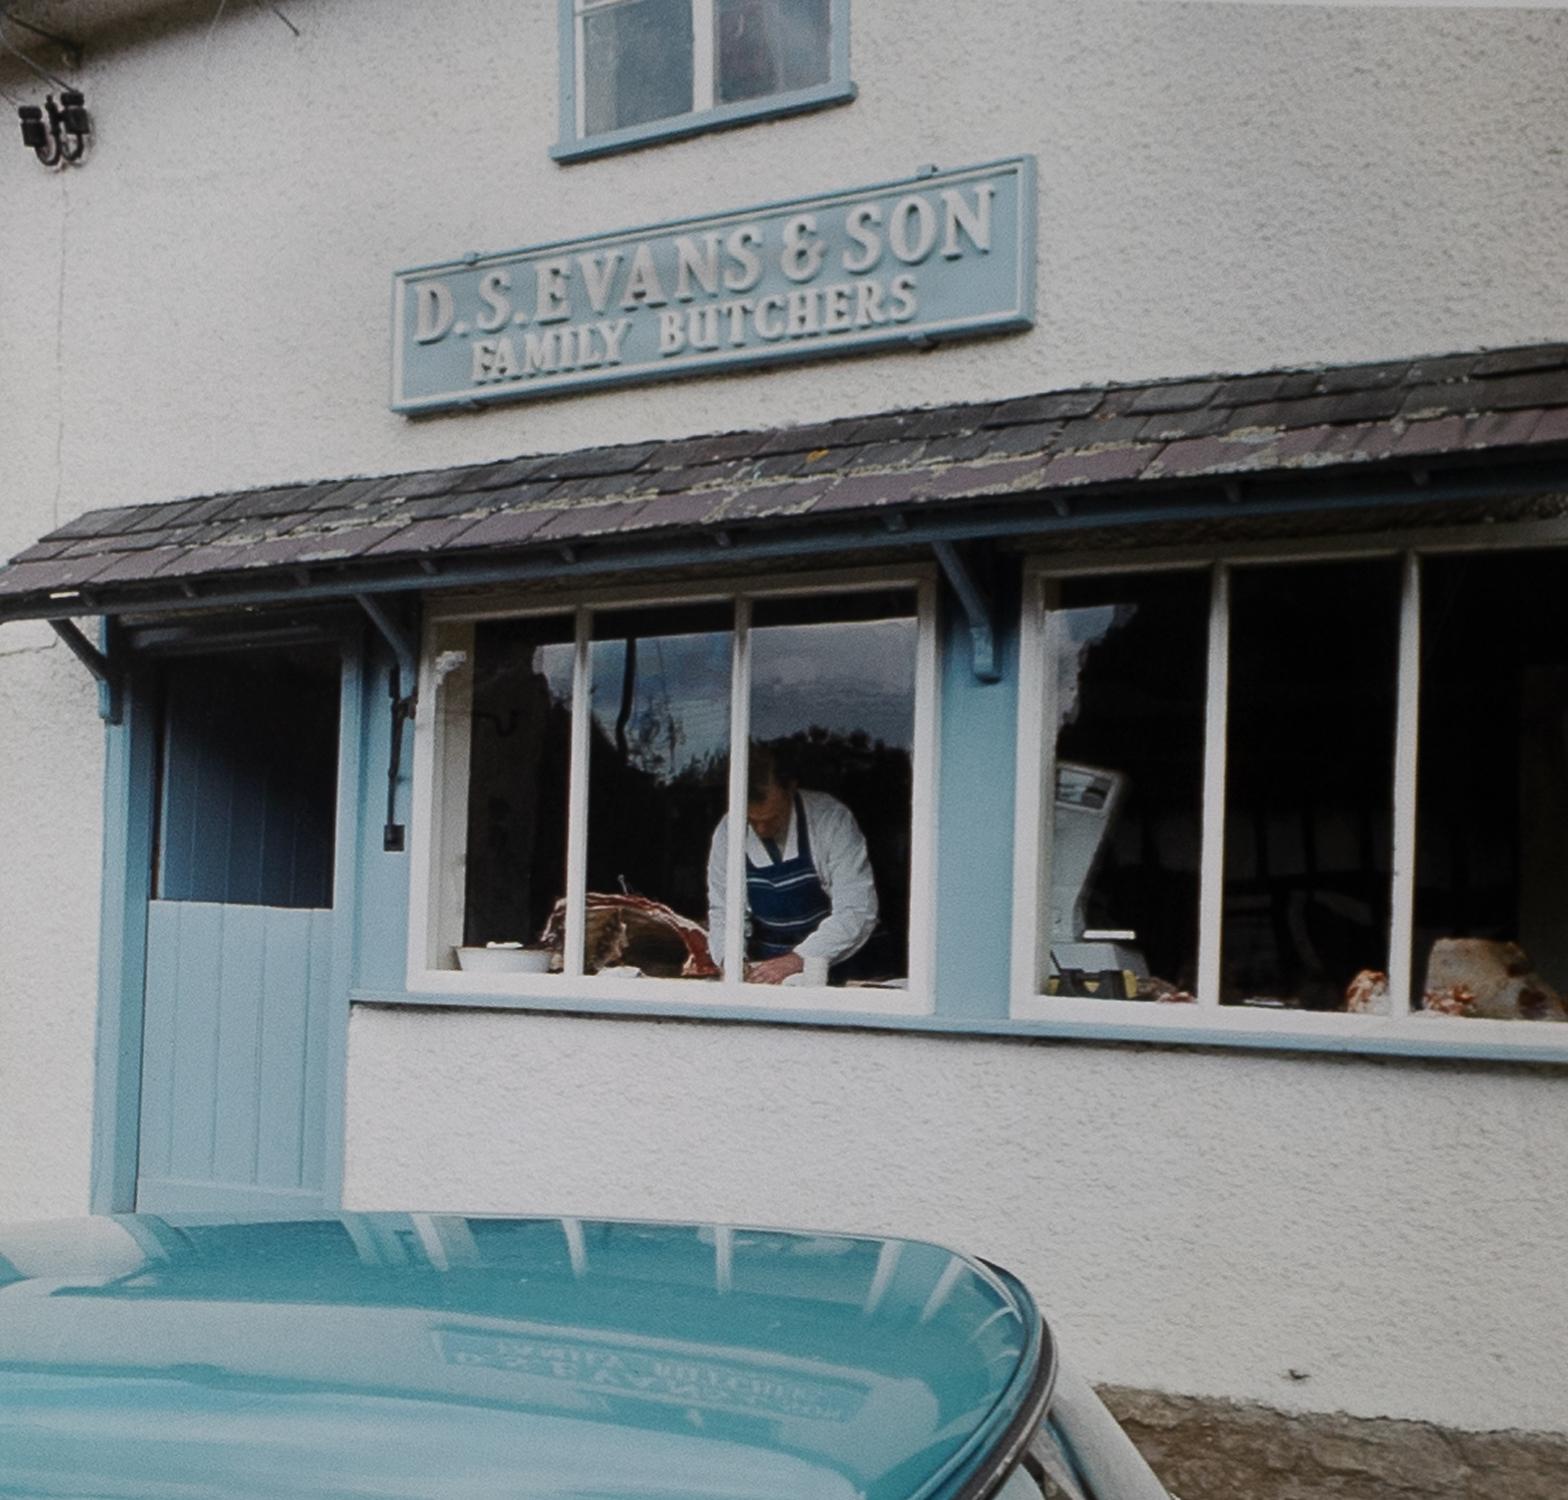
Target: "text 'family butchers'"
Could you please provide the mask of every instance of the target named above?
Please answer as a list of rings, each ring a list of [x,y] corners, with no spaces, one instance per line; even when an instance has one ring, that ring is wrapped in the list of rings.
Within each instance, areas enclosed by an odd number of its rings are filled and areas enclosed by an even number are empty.
[[[446,279],[414,282],[413,341],[425,347],[453,337],[472,339],[469,378],[477,386],[619,366],[628,358],[642,326],[657,344],[638,353],[663,359],[895,328],[921,316],[922,265],[991,253],[995,185],[982,182],[901,196],[890,204],[861,201],[838,213],[801,212],[782,219],[759,218],[722,229],[667,235],[483,270],[473,279],[465,306]]]

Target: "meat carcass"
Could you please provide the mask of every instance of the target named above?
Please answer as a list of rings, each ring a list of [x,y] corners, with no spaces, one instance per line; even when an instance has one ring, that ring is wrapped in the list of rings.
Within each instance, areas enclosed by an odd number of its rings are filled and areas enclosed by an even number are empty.
[[[608,967],[629,966],[656,977],[713,978],[721,972],[710,954],[706,932],[699,924],[665,904],[646,897],[589,891],[586,895],[584,970],[591,974]],[[560,956],[565,948],[565,900],[556,902],[539,941]]]

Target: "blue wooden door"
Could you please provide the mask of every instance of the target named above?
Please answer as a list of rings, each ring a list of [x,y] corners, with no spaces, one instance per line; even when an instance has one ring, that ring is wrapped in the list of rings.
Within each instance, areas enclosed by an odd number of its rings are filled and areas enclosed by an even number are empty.
[[[337,649],[320,646],[173,662],[164,671],[154,883],[148,913],[136,1206],[139,1211],[309,1211],[327,1206],[333,1195],[327,1112],[346,1007],[333,902],[338,845],[344,665]]]

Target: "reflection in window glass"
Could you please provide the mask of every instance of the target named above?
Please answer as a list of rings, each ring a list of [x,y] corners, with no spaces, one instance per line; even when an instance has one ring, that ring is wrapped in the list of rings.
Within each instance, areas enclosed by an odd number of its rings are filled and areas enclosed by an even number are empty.
[[[475,627],[471,680],[463,667],[451,687],[470,686],[469,785],[463,903],[463,942],[473,948],[492,943],[536,944],[565,887],[568,768],[570,761],[573,629],[570,616],[485,623]]]
[[[692,0],[625,0],[618,4],[588,10],[582,20],[585,129],[590,136],[690,112],[693,106]]]
[[[1554,553],[1429,558],[1422,565],[1421,685],[1417,787],[1416,905],[1412,974],[1417,1006],[1439,1013],[1507,1019],[1568,1019],[1562,998],[1568,987],[1568,762],[1568,640],[1562,624],[1563,599],[1568,598],[1568,557]]]
[[[715,15],[717,30],[717,95],[720,103],[763,97],[825,83],[830,77],[829,24],[829,0],[717,0]]]
[[[1196,977],[1209,580],[1205,573],[1179,573],[1062,581],[1049,620],[1047,669],[1055,732],[1055,795],[1049,808],[1049,957],[1045,985],[1049,993],[1190,1001]]]
[[[592,649],[592,711],[589,759],[587,972],[633,968],[650,975],[706,975],[710,966],[701,927],[706,907],[706,864],[712,831],[727,807],[734,607],[728,604],[611,612],[595,615]]]
[[[747,963],[764,965],[752,977],[772,982],[782,977],[773,961],[799,959],[804,982],[905,982],[908,969],[916,621],[913,591],[891,591],[830,600],[815,598],[758,601],[751,629],[751,758],[748,766]],[[714,839],[709,874],[710,934],[721,955],[725,927],[725,828]]]
[[[1386,1008],[1400,580],[1396,559],[1239,568],[1232,574],[1221,1003],[1326,1010]]]

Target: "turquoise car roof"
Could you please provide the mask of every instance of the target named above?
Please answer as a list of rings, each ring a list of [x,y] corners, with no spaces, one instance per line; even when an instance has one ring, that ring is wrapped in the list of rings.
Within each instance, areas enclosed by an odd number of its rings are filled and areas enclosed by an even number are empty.
[[[977,1493],[1043,1403],[1051,1356],[1030,1294],[1011,1276],[939,1247],[914,1241],[688,1224],[411,1214],[344,1214],[334,1218],[259,1223],[203,1217],[133,1216],[0,1228],[0,1495],[58,1500],[304,1500],[571,1496],[586,1500],[933,1500]]]

